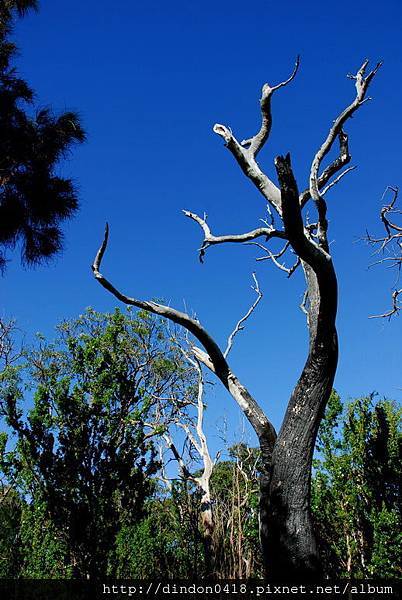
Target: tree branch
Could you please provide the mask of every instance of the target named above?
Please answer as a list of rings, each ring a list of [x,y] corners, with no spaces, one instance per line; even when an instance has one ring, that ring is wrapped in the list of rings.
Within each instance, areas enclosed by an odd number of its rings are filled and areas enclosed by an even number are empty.
[[[399,296],[402,295],[402,288],[398,290],[394,290],[392,294],[392,306],[390,310],[382,314],[369,316],[371,317],[368,318],[387,318],[390,320],[393,315],[398,314],[402,307],[402,306],[399,300]]]
[[[182,457],[176,447],[169,433],[165,433],[163,436],[166,445],[168,449],[170,449],[174,457],[178,464],[183,477],[196,483],[195,479],[190,472]]]
[[[356,81],[356,96],[352,103],[345,108],[342,112],[335,120],[325,140],[317,152],[313,160],[310,172],[310,194],[313,199],[319,195],[319,183],[318,174],[319,168],[323,159],[328,153],[332,147],[333,143],[337,137],[341,136],[340,141],[342,144],[342,136],[345,136],[343,129],[343,125],[364,102],[368,100],[365,96],[371,81],[383,63],[379,62],[376,66],[365,78],[365,73],[369,61],[365,60],[356,75],[350,75],[348,76]]]
[[[175,323],[182,326],[193,335],[202,344],[207,352],[194,348],[195,356],[215,373],[232,396],[250,422],[260,439],[272,449],[276,439],[276,431],[256,401],[231,371],[225,357],[219,347],[199,322],[188,315],[172,308],[152,301],[146,301],[130,297],[122,293],[107,280],[100,271],[102,261],[108,242],[109,228],[106,223],[104,239],[97,253],[92,266],[94,276],[100,284],[122,302],[164,317]]]
[[[164,317],[184,327],[197,338],[207,351],[216,371],[224,373],[228,371],[228,366],[224,357],[217,344],[200,324],[199,321],[182,312],[161,304],[151,301],[146,301],[130,297],[122,293],[113,286],[99,271],[104,254],[107,247],[109,232],[108,224],[106,223],[104,239],[95,258],[92,268],[96,280],[106,289],[122,302]]]
[[[390,221],[387,214],[395,212],[395,205],[398,198],[399,192],[399,187],[388,186],[385,191],[384,194],[389,190],[393,192],[393,196],[392,200],[389,204],[382,207],[380,215],[382,221],[386,230],[387,234],[389,238],[395,237],[397,234],[392,233],[392,231],[397,232],[402,232],[402,227],[393,222]]]
[[[259,132],[253,137],[247,140],[243,140],[241,143],[242,146],[248,146],[251,155],[255,158],[264,145],[268,138],[272,127],[271,98],[275,91],[289,84],[296,76],[300,63],[300,57],[297,55],[294,68],[292,73],[288,79],[274,86],[270,86],[268,83],[264,84],[260,101],[261,113],[261,126]]]
[[[298,256],[293,265],[289,268],[283,263],[281,263],[277,260],[285,254],[291,244],[288,240],[281,250],[277,253],[273,253],[267,248],[262,244],[255,242],[250,242],[249,245],[254,245],[258,247],[266,253],[266,256],[258,257],[257,256],[256,261],[260,261],[271,260],[276,267],[281,270],[288,274],[288,278],[293,274],[300,264],[300,260]]]
[[[299,201],[299,196],[296,183],[291,166],[290,154],[284,157],[280,156],[276,157],[275,164],[281,187],[283,216],[283,220],[287,237],[293,249],[298,257],[312,267],[315,272],[319,267],[330,261],[330,257],[327,252],[306,236]]]
[[[338,135],[340,149],[339,150],[339,155],[330,165],[325,168],[323,172],[319,177],[318,182],[320,191],[325,186],[332,176],[338,172],[341,168],[350,162],[351,156],[349,152],[348,139],[348,135],[341,129]],[[310,188],[308,188],[303,192],[301,193],[299,199],[301,207],[303,208],[311,197]]]
[[[213,235],[207,223],[207,214],[202,218],[196,214],[186,210],[183,210],[183,214],[200,225],[204,233],[204,239],[201,247],[199,251],[199,258],[201,263],[203,263],[206,250],[209,246],[224,243],[245,243],[260,237],[265,237],[267,241],[274,237],[284,239],[286,236],[284,231],[277,230],[272,227],[261,227],[245,233],[244,234],[240,234],[217,236]]]
[[[318,173],[323,159],[331,149],[336,138],[341,134],[344,124],[367,99],[366,94],[371,81],[380,67],[382,63],[378,63],[374,69],[366,76],[365,75],[369,60],[365,60],[356,75],[348,76],[356,81],[356,96],[352,103],[345,108],[342,112],[335,120],[325,140],[317,152],[312,163],[310,173],[310,195],[316,205],[318,213],[318,225],[317,234],[319,243],[322,248],[328,252],[328,246],[327,235],[328,223],[326,217],[326,204],[320,192],[319,177]]]
[[[281,215],[280,191],[276,185],[262,172],[256,161],[256,157],[258,153],[263,147],[269,136],[272,124],[271,105],[271,99],[274,92],[290,83],[295,77],[299,67],[300,60],[297,56],[294,69],[292,73],[288,79],[275,86],[265,84],[262,89],[262,96],[260,101],[262,122],[259,132],[252,138],[244,140],[240,144],[233,134],[231,129],[221,124],[215,124],[212,130],[223,138],[227,147],[233,155],[244,173],[255,185],[270,205]]]
[[[244,324],[254,311],[257,306],[261,300],[264,294],[260,290],[258,281],[255,273],[251,273],[256,287],[252,286],[252,289],[257,293],[257,297],[251,306],[245,314],[237,323],[234,329],[228,337],[227,346],[223,354],[226,359],[233,345],[234,339],[237,334],[244,329]]]
[[[378,264],[386,262],[390,263],[390,267],[396,267],[398,270],[397,282],[398,281],[402,266],[402,227],[388,216],[392,214],[401,214],[401,211],[396,207],[399,191],[398,187],[388,185],[383,194],[382,199],[383,200],[387,192],[391,191],[393,195],[391,201],[382,207],[380,213],[380,218],[383,224],[386,234],[375,239],[367,232],[366,241],[373,246],[379,246],[377,252],[381,252],[390,251],[393,255],[381,258],[373,264]],[[392,294],[392,306],[390,310],[380,315],[374,315],[369,318],[390,318],[395,314],[399,313],[401,306],[399,297],[402,293],[401,289],[395,289]]]
[[[221,124],[214,124],[213,131],[224,139],[226,147],[230,150],[244,173],[254,184],[270,205],[281,215],[280,196],[280,190],[261,170],[255,159],[248,149],[242,147],[229,128]]]
[[[358,167],[354,166],[350,166],[343,171],[331,182],[320,191],[321,196],[323,196],[333,187],[345,176],[350,172],[356,169]]]

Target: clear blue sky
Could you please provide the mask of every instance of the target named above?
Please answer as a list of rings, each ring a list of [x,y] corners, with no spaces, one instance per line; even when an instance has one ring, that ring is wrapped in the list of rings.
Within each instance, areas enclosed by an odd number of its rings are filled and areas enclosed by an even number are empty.
[[[340,284],[339,334],[341,355],[335,386],[344,398],[374,391],[400,399],[401,318],[390,323],[368,319],[369,315],[386,309],[395,274],[380,268],[367,270],[371,250],[357,241],[367,230],[379,231],[378,217],[383,189],[389,184],[402,184],[401,153],[402,125],[401,40],[402,4],[397,0],[324,3],[316,1],[170,1],[41,0],[40,13],[27,16],[15,30],[20,50],[19,69],[36,91],[39,104],[80,111],[89,139],[62,167],[62,173],[73,176],[80,189],[81,208],[78,216],[65,227],[66,250],[53,264],[28,271],[21,268],[15,254],[2,283],[1,315],[14,316],[29,335],[39,330],[49,336],[60,319],[76,316],[89,305],[99,310],[111,310],[117,303],[91,277],[90,265],[101,238],[105,220],[111,223],[111,239],[103,270],[123,291],[141,298],[161,297],[180,309],[184,301],[222,344],[252,299],[251,272],[256,268],[265,299],[237,341],[230,360],[234,370],[278,425],[306,356],[306,324],[298,307],[304,290],[301,271],[290,280],[266,263],[254,263],[255,251],[251,247],[230,246],[211,248],[202,266],[196,255],[201,239],[199,228],[182,215],[181,208],[208,213],[211,227],[218,233],[238,233],[256,227],[265,210],[263,200],[243,175],[211,127],[216,122],[227,123],[242,140],[258,128],[258,100],[263,82],[275,83],[287,77],[299,52],[303,61],[297,79],[273,100],[274,130],[259,162],[272,174],[274,155],[291,151],[300,189],[305,187],[312,157],[336,115],[353,98],[354,85],[345,75],[356,70],[365,57],[385,62],[370,91],[373,101],[365,105],[347,126],[355,171],[328,196],[331,240]],[[234,429],[240,421],[232,400],[217,382],[210,398],[208,417],[211,427],[225,413]]]

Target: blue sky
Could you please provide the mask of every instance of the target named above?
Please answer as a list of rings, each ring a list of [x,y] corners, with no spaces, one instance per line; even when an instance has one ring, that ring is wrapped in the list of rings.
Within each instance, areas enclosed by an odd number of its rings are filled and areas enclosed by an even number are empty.
[[[300,188],[306,187],[311,160],[334,118],[353,97],[355,87],[345,74],[356,71],[365,57],[385,62],[370,90],[372,98],[347,125],[353,162],[359,167],[328,195],[330,235],[340,286],[339,318],[340,360],[335,386],[344,398],[374,391],[400,400],[401,318],[388,322],[367,319],[369,315],[387,309],[395,274],[380,268],[367,269],[372,259],[369,248],[357,240],[368,230],[379,231],[378,215],[385,186],[402,184],[401,155],[402,122],[400,109],[402,60],[400,28],[402,7],[399,1],[322,3],[317,1],[194,2],[74,0],[42,0],[39,14],[31,14],[17,25],[16,36],[21,53],[17,66],[36,91],[38,104],[79,110],[89,138],[61,167],[61,172],[74,178],[80,190],[81,209],[77,217],[65,227],[66,251],[50,265],[29,272],[20,267],[16,253],[2,282],[1,314],[15,317],[29,336],[38,330],[51,336],[56,322],[79,314],[89,305],[98,310],[111,310],[117,303],[92,279],[90,265],[101,238],[106,219],[111,225],[110,246],[102,269],[119,288],[139,298],[163,298],[176,307],[194,310],[203,324],[222,343],[252,300],[251,271],[256,270],[265,297],[245,330],[238,336],[230,361],[234,370],[278,426],[306,356],[306,324],[298,306],[304,291],[301,271],[290,280],[267,263],[255,263],[255,249],[239,246],[210,248],[203,266],[196,256],[201,240],[199,228],[180,213],[183,207],[208,216],[215,233],[238,233],[256,227],[265,215],[263,201],[211,128],[215,122],[227,123],[242,140],[258,129],[258,100],[263,82],[276,83],[290,75],[297,53],[303,61],[295,82],[273,98],[273,132],[260,158],[260,164],[273,175],[273,156],[290,151]],[[240,421],[232,400],[217,382],[210,396],[208,418],[211,427],[225,415],[235,431]]]

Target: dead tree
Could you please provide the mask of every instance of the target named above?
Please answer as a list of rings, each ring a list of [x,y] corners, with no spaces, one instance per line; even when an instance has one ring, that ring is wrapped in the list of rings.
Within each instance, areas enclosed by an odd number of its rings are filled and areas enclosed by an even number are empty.
[[[271,102],[274,93],[289,84],[295,78],[299,65],[298,58],[293,73],[286,81],[274,86],[266,84],[262,88],[260,129],[253,137],[239,142],[230,128],[220,124],[214,125],[214,132],[220,135],[240,167],[267,202],[269,218],[264,226],[242,234],[214,235],[204,218],[188,211],[183,211],[202,228],[204,239],[199,253],[202,262],[209,246],[227,243],[256,243],[265,253],[264,257],[279,265],[290,275],[301,265],[307,286],[303,307],[306,313],[309,333],[309,344],[307,360],[289,401],[281,429],[277,434],[267,415],[230,368],[227,351],[222,351],[208,331],[197,319],[168,306],[127,296],[116,288],[100,271],[101,263],[108,241],[108,226],[102,244],[93,263],[94,276],[102,286],[123,302],[165,317],[187,329],[204,348],[193,347],[198,360],[213,372],[234,398],[258,436],[262,460],[262,472],[260,480],[260,530],[264,565],[270,578],[313,578],[320,575],[321,569],[310,513],[310,485],[312,456],[318,427],[331,391],[338,361],[338,345],[335,321],[337,310],[337,280],[328,241],[327,205],[324,197],[326,192],[351,170],[347,135],[344,130],[345,123],[368,99],[367,90],[380,65],[367,73],[368,59],[364,62],[355,75],[348,76],[355,81],[356,93],[354,99],[333,122],[326,138],[313,158],[309,176],[309,187],[300,193],[293,173],[289,154],[274,159],[279,187],[264,173],[257,161],[257,156],[269,138],[272,123]],[[324,170],[321,165],[337,140],[339,144],[339,155]],[[272,239],[283,240],[283,250],[274,254],[264,245]],[[302,211],[311,200],[318,218],[312,224]],[[293,266],[287,267],[280,262],[289,250],[296,258]]]
[[[168,422],[163,414],[161,422],[169,424],[162,435],[165,446],[171,453],[178,466],[181,479],[187,482],[191,482],[201,494],[200,503],[200,512],[205,554],[207,574],[212,576],[215,562],[214,557],[213,537],[215,527],[214,522],[210,481],[215,462],[211,457],[204,429],[204,376],[200,362],[182,347],[180,342],[178,347],[187,362],[197,374],[197,396],[195,401],[189,400],[179,405]],[[179,451],[170,431],[174,426],[184,432],[186,449],[189,460],[185,460],[184,453]],[[193,474],[192,470],[189,465],[195,452],[196,458],[202,462],[202,466],[197,474]],[[160,454],[161,460],[162,479],[171,490],[171,483],[165,472],[165,459],[161,450]],[[196,406],[196,418],[189,414],[190,405]]]
[[[373,237],[367,231],[366,241],[372,246],[376,248],[376,254],[382,255],[373,265],[385,264],[396,270],[397,275],[393,291],[391,295],[392,303],[390,309],[381,314],[375,315],[369,318],[386,318],[390,319],[394,315],[399,314],[402,307],[400,300],[400,296],[402,296],[402,288],[399,288],[400,280],[399,281],[402,264],[402,225],[400,224],[402,211],[397,204],[399,189],[396,187],[388,186],[383,195],[383,200],[388,192],[392,192],[392,197],[390,202],[381,207],[380,218],[384,228],[384,235],[377,237]]]

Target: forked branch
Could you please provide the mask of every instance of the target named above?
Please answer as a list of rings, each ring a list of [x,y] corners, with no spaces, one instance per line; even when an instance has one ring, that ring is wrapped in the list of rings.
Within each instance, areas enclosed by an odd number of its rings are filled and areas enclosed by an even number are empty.
[[[309,186],[310,195],[316,205],[318,213],[318,224],[317,235],[320,246],[328,252],[327,230],[328,224],[326,217],[327,207],[320,190],[319,171],[322,161],[331,149],[334,142],[337,137],[339,137],[341,145],[344,134],[343,127],[345,123],[363,103],[367,101],[366,95],[369,85],[382,63],[378,63],[370,73],[366,76],[366,71],[369,61],[365,60],[356,75],[350,75],[348,76],[356,81],[356,94],[355,98],[351,104],[347,106],[335,120],[326,138],[314,157],[311,167],[310,173]]]
[[[375,264],[387,263],[389,266],[397,269],[398,281],[402,266],[402,226],[395,221],[395,216],[402,214],[401,210],[397,208],[397,203],[399,191],[398,187],[393,186],[389,186],[384,190],[383,199],[388,191],[392,192],[392,198],[390,202],[381,207],[380,218],[385,230],[384,236],[374,237],[367,233],[366,240],[369,244],[377,248],[377,253],[382,253],[382,257]],[[399,297],[402,293],[402,289],[395,289],[392,293],[392,305],[390,310],[378,315],[374,315],[369,318],[390,318],[394,315],[400,313],[401,305]],[[388,256],[383,256],[386,251]]]
[[[356,96],[352,103],[345,108],[335,120],[329,131],[328,135],[317,152],[312,163],[310,173],[310,191],[311,197],[315,200],[319,195],[320,185],[318,172],[324,157],[329,153],[336,138],[339,138],[341,150],[340,156],[344,161],[349,154],[347,146],[347,136],[343,131],[343,127],[345,123],[363,103],[371,98],[366,98],[367,90],[373,78],[382,64],[380,61],[366,77],[365,75],[369,60],[365,60],[356,75],[350,75],[348,76],[356,81]],[[334,166],[330,166],[331,171]]]
[[[272,127],[271,99],[274,92],[290,83],[296,75],[299,67],[300,61],[299,57],[297,57],[293,71],[288,79],[274,86],[265,83],[262,89],[262,96],[260,101],[261,111],[261,127],[257,134],[252,138],[238,142],[231,129],[221,124],[215,124],[213,130],[224,139],[226,145],[233,155],[244,173],[255,185],[265,198],[270,205],[281,215],[281,204],[280,191],[276,185],[262,172],[256,161],[257,154],[261,150],[268,138]]]
[[[333,187],[345,176],[349,173],[357,168],[356,166],[350,166],[342,171],[338,176],[327,185],[320,191],[321,196],[323,196]]]
[[[299,258],[311,266],[316,273],[324,265],[329,262],[330,258],[327,252],[316,244],[311,238],[306,236],[299,200],[299,195],[296,181],[292,169],[290,156],[289,154],[284,157],[280,156],[276,157],[275,164],[281,188],[282,198],[283,220],[287,237],[294,251]]]
[[[284,231],[277,230],[272,227],[261,227],[242,234],[216,236],[212,234],[209,226],[207,223],[207,214],[202,219],[199,215],[183,209],[183,214],[200,225],[204,233],[204,239],[199,251],[199,258],[201,263],[203,263],[206,250],[209,246],[224,243],[246,243],[251,241],[260,237],[265,237],[265,242],[274,237],[277,238],[286,239],[286,235]]]
[[[338,135],[339,147],[339,155],[331,164],[326,167],[318,179],[318,184],[320,191],[329,182],[330,178],[342,169],[346,165],[350,162],[351,156],[349,152],[348,137],[346,133],[341,129]],[[300,194],[299,199],[302,209],[311,198],[310,187]]]
[[[402,288],[398,290],[394,290],[392,294],[392,305],[390,310],[378,315],[373,315],[368,318],[386,318],[391,319],[392,316],[399,313],[402,307],[402,305],[398,297],[402,295]]]

